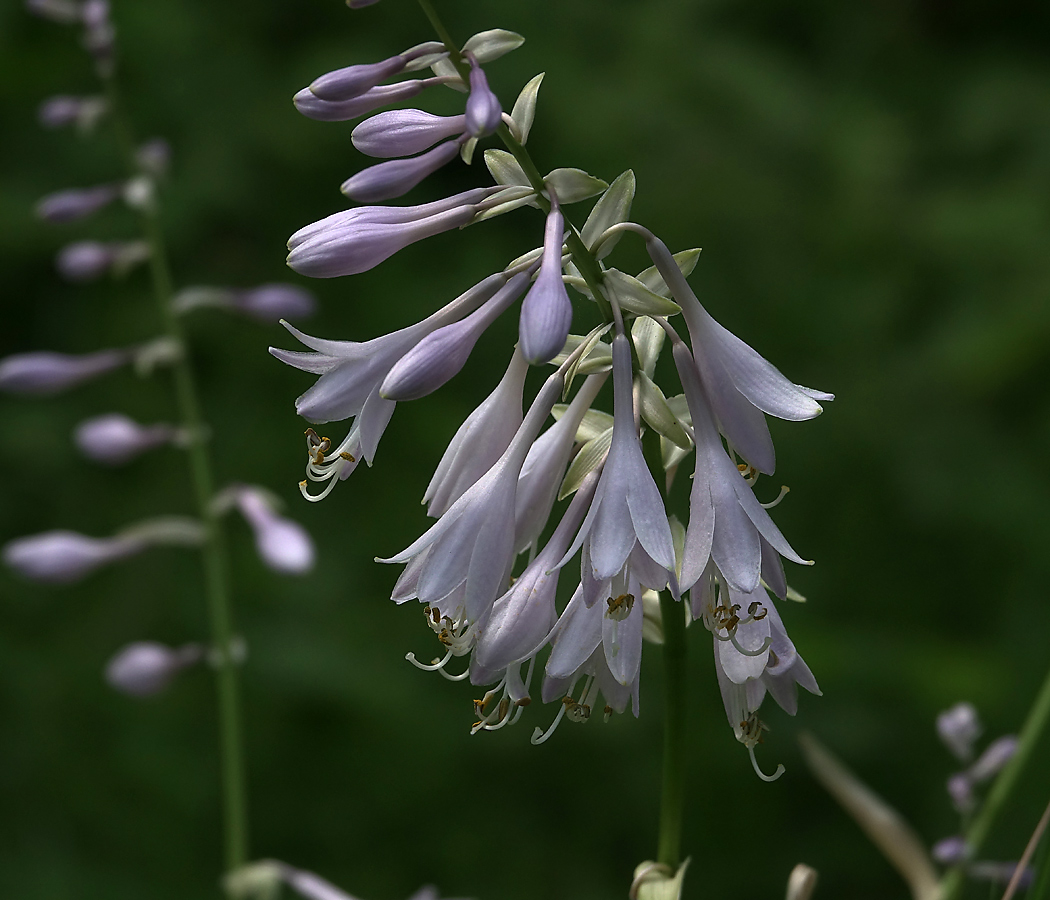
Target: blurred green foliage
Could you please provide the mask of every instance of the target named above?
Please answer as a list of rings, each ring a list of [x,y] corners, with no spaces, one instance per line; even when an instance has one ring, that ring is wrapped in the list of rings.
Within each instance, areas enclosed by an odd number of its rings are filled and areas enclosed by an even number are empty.
[[[456,36],[499,26],[524,33],[527,45],[489,68],[489,80],[507,107],[529,76],[547,71],[530,147],[541,168],[575,164],[609,180],[633,166],[640,186],[633,216],[677,248],[705,247],[692,283],[712,313],[799,382],[838,393],[820,420],[774,427],[782,481],[792,488],[777,521],[814,568],[788,573],[809,603],[786,611],[787,624],[825,691],[822,699],[803,696],[797,721],[768,708],[772,731],[760,755],[789,769],[776,785],[759,783],[723,717],[704,632],[691,631],[690,792],[684,843],[692,858],[687,897],[777,897],[798,860],[822,872],[820,896],[903,897],[899,880],[805,772],[792,735],[809,728],[934,841],[956,828],[942,784],[953,762],[932,732],[935,713],[962,698],[977,704],[992,736],[1018,728],[1050,659],[1047,448],[1050,441],[1050,72],[1047,7],[1015,3],[795,2],[540,2],[500,5],[440,4]],[[398,409],[372,470],[360,470],[319,506],[298,499],[304,448],[292,401],[311,379],[266,357],[266,344],[293,345],[282,331],[204,312],[191,325],[220,477],[273,487],[318,539],[320,566],[306,579],[275,577],[258,566],[244,525],[230,522],[239,625],[251,648],[244,668],[254,851],[315,870],[368,900],[397,900],[429,880],[451,895],[503,898],[623,896],[633,865],[654,853],[661,720],[658,653],[645,653],[641,718],[565,727],[536,749],[527,737],[555,711],[535,704],[516,728],[469,737],[471,689],[411,669],[403,653],[432,651],[416,609],[387,602],[395,572],[370,560],[405,547],[426,524],[418,500],[448,438],[501,374],[515,329],[510,316],[483,339],[464,373],[438,395]],[[37,588],[0,571],[0,895],[32,900],[214,897],[219,855],[213,688],[206,672],[190,672],[164,696],[139,704],[105,689],[100,668],[115,649],[137,638],[175,643],[202,637],[204,610],[195,558],[164,550],[103,572],[72,589]],[[295,278],[282,265],[285,235],[342,207],[337,185],[363,163],[348,141],[352,124],[319,124],[297,116],[289,96],[323,71],[392,54],[430,36],[414,3],[390,0],[355,14],[339,3],[116,2],[123,90],[139,135],[165,135],[176,151],[163,213],[179,284],[247,284]],[[30,18],[13,2],[0,7],[0,233],[5,299],[0,354],[43,348],[77,352],[149,338],[158,324],[145,275],[79,288],[58,281],[51,259],[66,239],[131,234],[133,215],[111,211],[87,223],[52,229],[32,219],[35,199],[57,188],[94,184],[118,175],[112,137],[40,131],[34,109],[45,96],[97,89],[73,31]],[[121,373],[50,401],[0,397],[1,540],[60,526],[102,535],[156,511],[186,512],[187,474],[174,449],[108,472],[77,457],[69,432],[86,415],[119,409],[148,422],[173,416],[169,385]],[[414,321],[539,241],[543,220],[528,210],[410,248],[368,275],[313,285],[324,308],[307,332],[365,339]],[[1017,858],[1050,790],[1045,747],[988,849],[993,858]],[[419,202],[487,181],[480,168],[456,167],[428,180],[407,199]],[[645,267],[640,245],[623,241],[618,268]],[[421,102],[443,113],[460,101],[449,92]]]

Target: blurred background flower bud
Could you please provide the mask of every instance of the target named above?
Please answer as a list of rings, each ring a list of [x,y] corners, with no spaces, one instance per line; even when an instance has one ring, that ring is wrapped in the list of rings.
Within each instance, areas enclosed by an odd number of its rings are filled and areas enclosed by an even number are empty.
[[[181,670],[200,661],[204,656],[203,648],[197,644],[188,644],[180,648],[170,648],[160,643],[145,641],[129,644],[116,653],[106,665],[105,680],[111,687],[122,693],[138,697],[151,696],[164,690]]]
[[[982,730],[976,709],[970,703],[962,702],[939,714],[936,721],[938,735],[951,752],[961,761],[967,762],[973,757],[973,745]]]
[[[127,351],[107,349],[88,354],[76,355],[45,351],[15,354],[0,360],[0,390],[10,393],[32,395],[53,395],[131,362],[131,356]]]
[[[88,217],[110,203],[120,195],[120,188],[112,185],[101,185],[89,188],[64,190],[47,195],[38,202],[35,208],[35,212],[38,218],[54,224],[70,222]]]
[[[150,449],[176,441],[179,437],[179,430],[168,424],[141,425],[123,414],[113,413],[90,418],[80,423],[75,430],[75,442],[83,454],[94,461],[109,465],[121,465]]]
[[[105,564],[133,555],[147,546],[145,542],[128,536],[97,538],[70,531],[56,530],[13,540],[3,548],[2,556],[4,563],[26,578],[44,583],[63,584],[78,581]]]

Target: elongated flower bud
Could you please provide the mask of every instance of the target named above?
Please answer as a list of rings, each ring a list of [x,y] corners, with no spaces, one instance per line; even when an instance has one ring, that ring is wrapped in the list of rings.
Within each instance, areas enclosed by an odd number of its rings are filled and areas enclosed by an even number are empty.
[[[384,398],[401,401],[421,398],[439,388],[461,370],[480,335],[524,290],[530,277],[524,272],[516,275],[479,309],[462,320],[440,328],[428,335],[394,365],[383,381],[380,392]]]
[[[441,140],[462,134],[465,127],[466,116],[437,116],[418,109],[385,111],[364,121],[354,128],[351,138],[356,149],[369,156],[383,158],[410,156],[422,152]]]
[[[419,94],[433,79],[413,79],[389,85],[378,85],[351,99],[342,101],[326,101],[315,95],[308,87],[294,94],[293,103],[301,114],[314,120],[330,122],[351,120],[383,106],[409,99]]]
[[[320,99],[327,101],[346,101],[359,96],[386,79],[403,71],[409,60],[403,55],[397,55],[377,63],[356,65],[329,72],[314,80],[309,86],[309,90]]]
[[[46,583],[63,584],[78,581],[103,565],[136,554],[148,545],[142,540],[126,537],[96,538],[70,531],[57,530],[10,541],[3,549],[3,562],[27,579]]]
[[[404,224],[374,224],[353,222],[295,246],[287,256],[287,263],[294,271],[310,277],[327,278],[356,274],[370,270],[406,246],[417,241],[467,224],[474,216],[473,206],[453,208],[440,214]]]
[[[311,293],[300,287],[287,284],[274,283],[263,285],[250,289],[233,292],[231,300],[231,308],[262,322],[278,322],[282,319],[295,320],[312,316],[316,310],[316,301]]]
[[[340,189],[342,193],[354,201],[362,203],[373,203],[395,198],[403,195],[427,176],[448,163],[459,154],[459,144],[454,141],[448,141],[421,155],[410,159],[395,160],[374,165],[362,170],[343,183]]]
[[[106,665],[105,680],[114,689],[129,696],[142,697],[154,695],[166,689],[174,678],[181,670],[198,662],[204,658],[203,647],[194,643],[175,649],[156,642],[143,641],[129,644],[116,653]]]
[[[61,223],[70,222],[87,217],[110,203],[120,195],[120,189],[112,185],[103,185],[91,188],[67,190],[51,194],[41,199],[34,210],[39,218],[52,223]]]
[[[572,323],[572,305],[562,279],[562,249],[564,225],[562,215],[554,199],[546,221],[543,256],[539,274],[522,303],[519,326],[520,345],[527,360],[533,364],[542,364],[556,356],[564,346]]]
[[[267,493],[259,489],[248,486],[239,486],[231,490],[232,499],[251,527],[255,536],[256,548],[262,561],[274,570],[291,574],[302,574],[313,568],[315,554],[312,539],[300,524],[277,514]]]
[[[498,99],[488,86],[486,74],[473,58],[469,78],[470,90],[465,109],[466,125],[468,133],[474,137],[481,137],[494,133],[501,122],[502,110]]]
[[[48,395],[55,394],[129,363],[133,357],[127,350],[104,350],[78,356],[45,351],[11,355],[0,361],[0,389],[10,393],[34,395]]]
[[[162,424],[142,426],[123,414],[113,413],[88,419],[78,425],[75,432],[75,442],[84,455],[97,462],[114,466],[124,464],[147,450],[175,441],[179,432],[170,425]]]
[[[74,24],[81,20],[81,4],[75,0],[26,0],[26,10],[32,14],[61,24]]]
[[[103,243],[95,241],[80,241],[66,246],[60,252],[56,260],[56,267],[63,278],[73,282],[84,282],[94,280],[112,271],[123,271],[148,258],[149,252],[148,246],[143,242],[127,242]]]

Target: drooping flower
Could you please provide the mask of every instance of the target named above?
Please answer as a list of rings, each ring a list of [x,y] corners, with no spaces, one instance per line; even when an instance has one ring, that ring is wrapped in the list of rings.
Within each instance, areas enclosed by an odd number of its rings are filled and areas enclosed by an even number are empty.
[[[136,697],[147,697],[162,692],[182,670],[204,659],[204,649],[198,644],[188,644],[175,649],[153,641],[141,641],[127,645],[115,654],[106,665],[105,679],[109,685],[119,692]]]
[[[520,345],[525,356],[532,364],[542,364],[556,356],[564,346],[572,323],[572,305],[562,279],[562,253],[564,221],[556,200],[552,193],[551,208],[546,220],[543,255],[539,273],[522,304],[519,326]]]
[[[469,76],[469,94],[465,109],[466,129],[469,134],[476,138],[494,133],[501,123],[502,109],[498,99],[489,86],[484,71],[472,54],[467,57],[471,66]]]
[[[275,508],[275,500],[266,490],[248,485],[236,485],[226,489],[220,496],[220,506],[235,505],[251,527],[254,534],[257,552],[264,563],[273,570],[289,574],[302,574],[310,571],[314,566],[315,554],[313,542],[308,533],[299,523],[278,514]]]

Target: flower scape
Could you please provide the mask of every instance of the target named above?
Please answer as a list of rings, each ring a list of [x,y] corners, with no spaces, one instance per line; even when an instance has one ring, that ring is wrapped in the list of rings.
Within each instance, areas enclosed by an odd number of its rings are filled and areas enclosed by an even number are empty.
[[[353,128],[352,143],[362,153],[383,160],[351,176],[340,189],[355,205],[298,230],[289,240],[288,266],[304,275],[329,279],[374,269],[411,243],[451,230],[473,227],[528,206],[545,214],[541,244],[479,281],[422,321],[364,342],[318,339],[285,325],[306,350],[270,349],[279,360],[318,377],[295,405],[310,424],[349,421],[349,433],[338,443],[307,428],[308,465],[300,490],[310,500],[322,500],[364,460],[370,465],[397,404],[429,395],[458,374],[485,330],[501,315],[517,306],[518,340],[501,381],[455,433],[423,497],[433,525],[401,552],[377,561],[405,566],[390,595],[399,604],[417,601],[441,648],[431,663],[407,657],[417,667],[487,688],[474,705],[473,733],[516,723],[535,693],[558,706],[551,725],[533,730],[532,743],[545,742],[561,721],[639,709],[639,672],[644,637],[662,642],[670,609],[680,621],[700,623],[712,634],[715,670],[729,722],[762,778],[754,751],[765,728],[757,714],[767,692],[791,715],[797,710],[797,685],[819,695],[816,680],[788,636],[777,602],[803,599],[788,587],[783,561],[808,565],[783,536],[768,512],[784,495],[761,503],[755,482],[774,471],[775,456],[765,416],[796,421],[814,418],[834,395],[799,386],[708,314],[687,281],[701,251],[672,252],[651,230],[629,220],[636,184],[630,169],[609,184],[577,168],[557,168],[542,177],[527,150],[543,74],[525,84],[508,115],[489,86],[484,67],[523,44],[522,36],[499,29],[477,33],[464,44],[426,42],[378,63],[358,64],[324,74],[293,98],[302,115],[328,122],[351,120],[444,86],[467,94],[462,115],[436,116],[417,108],[380,111]],[[492,184],[414,206],[377,205],[402,196],[443,165],[477,163],[477,143],[491,136],[503,143],[480,154]],[[687,523],[668,516],[656,477],[643,456],[643,436],[657,442],[668,491],[681,464],[694,455]],[[606,263],[623,236],[642,240],[653,265],[632,276]],[[657,360],[669,349],[678,383],[658,385]],[[581,228],[569,221],[565,208],[596,198]],[[536,369],[545,375],[531,403],[524,409],[525,383]],[[612,413],[595,404],[611,380]],[[574,586],[568,603],[558,604],[560,581]]]

